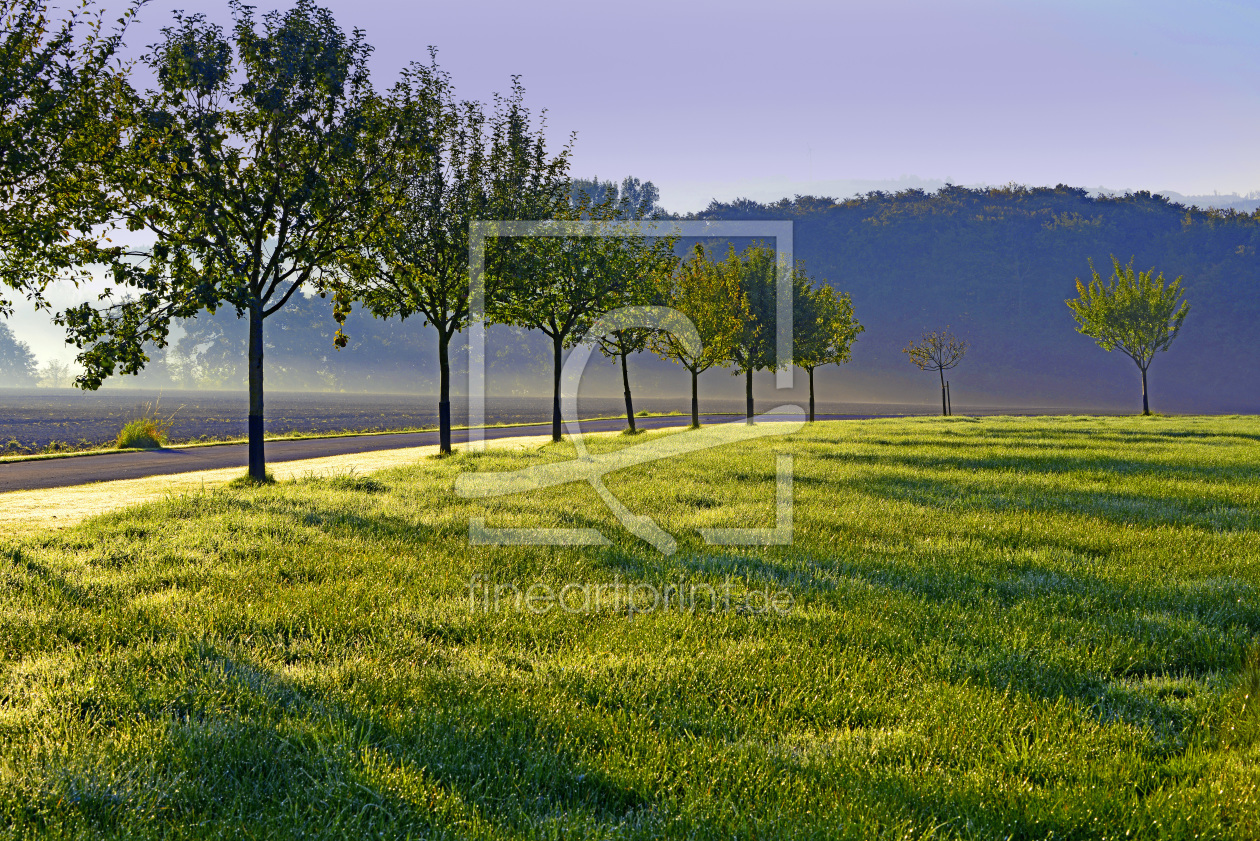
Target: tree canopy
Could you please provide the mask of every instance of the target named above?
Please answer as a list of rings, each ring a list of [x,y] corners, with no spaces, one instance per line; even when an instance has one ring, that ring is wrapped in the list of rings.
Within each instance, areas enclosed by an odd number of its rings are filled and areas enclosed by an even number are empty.
[[[1076,279],[1077,298],[1065,301],[1077,323],[1079,332],[1091,337],[1106,351],[1118,350],[1133,360],[1141,372],[1143,413],[1150,414],[1147,381],[1147,372],[1156,353],[1166,351],[1179,333],[1190,306],[1183,298],[1180,276],[1166,286],[1162,273],[1156,276],[1153,268],[1145,272],[1135,271],[1132,261],[1123,266],[1112,256],[1113,272],[1109,282],[1105,282],[1090,262],[1092,278],[1088,285]]]
[[[88,265],[108,261],[115,252],[91,235],[105,215],[100,189],[90,166],[113,153],[121,120],[116,110],[123,69],[114,59],[124,33],[145,0],[133,0],[111,31],[105,28],[104,12],[89,1],[59,17],[46,0],[0,0],[0,284],[33,300],[38,309],[48,306],[42,291],[54,278],[86,279]],[[12,314],[13,301],[0,293],[0,318]]]
[[[147,231],[155,244],[130,249],[114,267],[114,279],[128,294],[117,302],[108,288],[105,307],[83,304],[63,316],[85,367],[78,383],[92,389],[117,370],[133,374],[146,362],[145,344],[165,345],[171,321],[227,305],[249,320],[250,476],[263,479],[263,324],[307,284],[321,285],[343,265],[344,256],[375,229],[398,196],[380,176],[398,150],[426,139],[402,134],[408,127],[391,126],[370,86],[366,61],[370,50],[361,32],[343,33],[328,10],[300,0],[287,12],[271,12],[255,20],[252,8],[233,0],[234,27],[230,37],[202,16],[177,14],[146,60],[156,74],[158,89],[129,97],[132,117],[119,154],[101,168],[119,218],[129,231]]]
[[[924,332],[918,341],[912,341],[903,349],[912,363],[921,370],[937,372],[940,377],[941,387],[942,415],[950,414],[943,371],[955,368],[963,359],[969,348],[968,342],[957,337],[948,326],[942,331]]]
[[[360,299],[375,316],[407,318],[415,314],[436,331],[438,344],[440,451],[451,453],[450,378],[450,347],[453,336],[469,325],[469,231],[473,220],[510,220],[546,218],[566,194],[569,148],[552,155],[547,151],[543,127],[534,125],[518,79],[507,96],[497,96],[491,113],[480,102],[456,100],[450,76],[438,67],[434,50],[427,65],[412,63],[388,96],[386,110],[395,125],[428,141],[408,147],[385,176],[400,187],[403,195],[379,227],[365,235],[350,264],[349,297]]]
[[[814,421],[815,404],[814,372],[819,367],[830,364],[841,364],[849,361],[853,344],[864,328],[857,320],[848,294],[837,292],[825,283],[815,286],[805,272],[803,264],[798,264],[794,272],[793,362],[807,372],[809,387],[809,421]]]

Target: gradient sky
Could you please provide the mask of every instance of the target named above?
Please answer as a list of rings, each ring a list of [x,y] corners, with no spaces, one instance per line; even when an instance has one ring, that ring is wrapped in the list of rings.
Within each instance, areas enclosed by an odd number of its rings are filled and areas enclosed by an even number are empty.
[[[484,99],[521,73],[531,105],[546,109],[557,145],[576,130],[574,174],[615,178],[630,174],[657,182],[667,209],[698,210],[711,198],[767,197],[807,191],[839,193],[853,181],[917,178],[968,184],[1011,182],[1175,191],[1190,194],[1260,191],[1260,50],[1260,3],[1147,0],[1028,2],[889,0],[870,2],[649,0],[632,3],[477,0],[405,3],[325,0],[344,28],[361,27],[376,50],[372,64],[378,87],[388,87],[400,67],[434,45],[462,96]],[[227,2],[151,2],[132,43],[150,43],[176,7],[228,22]]]
[[[683,213],[741,196],[770,200],[799,192],[843,196],[867,189],[929,182],[1052,185],[1176,191],[1185,195],[1260,191],[1260,50],[1260,3],[1144,0],[1031,2],[891,0],[872,2],[653,0],[614,4],[565,0],[386,3],[369,0],[324,0],[344,28],[362,27],[376,50],[371,63],[377,87],[387,88],[407,61],[424,59],[431,44],[463,97],[485,100],[520,73],[532,108],[545,109],[556,148],[575,130],[574,175],[619,178],[631,174],[658,184],[665,208]],[[127,40],[134,53],[155,41],[177,7],[229,25],[227,0],[151,0]],[[41,358],[74,358],[59,329],[28,313],[19,331]],[[72,303],[81,293],[53,291],[54,304]],[[260,12],[276,7],[258,0]]]

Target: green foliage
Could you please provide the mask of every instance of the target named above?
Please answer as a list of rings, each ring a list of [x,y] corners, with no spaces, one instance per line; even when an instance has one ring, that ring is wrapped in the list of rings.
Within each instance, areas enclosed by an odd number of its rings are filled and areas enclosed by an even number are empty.
[[[119,449],[140,448],[159,448],[163,446],[165,439],[163,432],[148,419],[137,419],[127,422],[118,434],[114,446]]]
[[[376,316],[407,318],[415,314],[438,332],[440,441],[444,452],[451,450],[449,404],[450,374],[449,347],[453,336],[467,327],[469,316],[469,228],[473,221],[545,218],[566,196],[569,147],[553,157],[548,154],[541,125],[535,128],[518,79],[507,97],[496,96],[494,111],[488,115],[482,103],[456,100],[451,80],[436,64],[436,51],[430,50],[430,64],[411,63],[389,95],[383,110],[396,133],[422,142],[406,144],[384,177],[401,190],[401,198],[378,228],[362,237],[346,260],[349,277],[341,286],[347,302],[358,299]],[[493,240],[488,246],[492,265],[501,250]]]
[[[103,173],[114,195],[120,223],[131,231],[148,231],[156,244],[128,252],[145,262],[116,265],[116,281],[132,295],[104,309],[85,304],[63,314],[71,337],[83,349],[81,385],[92,389],[117,370],[134,374],[147,360],[144,343],[164,346],[171,321],[228,306],[258,322],[279,310],[307,283],[319,284],[336,265],[339,255],[374,228],[394,194],[376,179],[391,158],[391,139],[369,85],[366,59],[370,50],[359,31],[347,38],[326,10],[301,0],[288,13],[270,12],[257,22],[250,7],[233,2],[235,24],[231,38],[201,15],[178,14],[147,59],[159,83],[158,89],[130,97],[131,119],[123,147]]]
[[[90,173],[94,164],[114,153],[119,122],[115,109],[123,70],[113,62],[124,32],[146,0],[132,0],[111,32],[103,26],[105,10],[89,0],[57,17],[60,10],[43,0],[0,0],[0,284],[29,297],[38,309],[47,306],[42,290],[56,276],[76,281],[89,277],[88,264],[108,261],[119,253],[112,245],[101,247],[92,230],[106,219],[99,183]],[[0,318],[12,314],[12,301],[0,295]]]
[[[852,302],[848,294],[837,292],[824,281],[815,287],[805,274],[803,265],[798,265],[794,273],[794,320],[793,363],[809,371],[828,364],[842,364],[849,361],[853,344],[864,328],[855,317]]]
[[[77,384],[92,390],[117,371],[134,375],[148,360],[146,346],[165,347],[172,322],[226,306],[249,318],[249,465],[256,478],[264,475],[263,324],[306,286],[326,287],[347,254],[377,227],[400,198],[401,186],[386,178],[396,155],[422,140],[392,124],[369,84],[367,61],[370,50],[360,30],[347,37],[328,11],[307,0],[298,0],[287,13],[271,12],[256,20],[251,6],[231,0],[234,23],[231,38],[201,15],[178,14],[147,58],[159,86],[142,96],[128,92],[129,116],[122,148],[101,170],[121,225],[131,232],[147,231],[153,245],[133,248],[114,267],[114,281],[128,293],[118,301],[107,288],[104,307],[86,303],[61,314],[84,367]],[[334,302],[334,314],[349,305],[340,290]]]
[[[1165,287],[1162,273],[1155,277],[1153,268],[1146,272],[1135,272],[1132,260],[1125,267],[1112,255],[1113,271],[1111,283],[1105,283],[1091,263],[1092,280],[1087,286],[1077,279],[1078,298],[1066,300],[1078,325],[1078,331],[1093,338],[1105,351],[1119,350],[1134,361],[1141,373],[1144,414],[1150,414],[1147,380],[1147,371],[1156,353],[1166,351],[1179,332],[1189,309],[1189,303],[1182,299],[1181,276]]]
[[[38,374],[37,361],[28,344],[17,339],[7,324],[0,320],[0,387],[17,387],[35,385]]]
[[[496,281],[489,300],[490,315],[496,321],[542,332],[553,345],[553,440],[560,440],[560,396],[563,347],[579,342],[603,315],[652,299],[654,279],[667,275],[676,261],[673,254],[676,237],[647,235],[636,221],[618,221],[626,206],[613,203],[611,196],[601,205],[593,205],[584,199],[576,206],[568,204],[553,209],[554,234],[520,237],[517,243],[503,243],[510,251],[498,261]],[[638,332],[629,326],[623,332],[627,341]]]
[[[652,342],[652,350],[663,358],[677,362],[690,372],[697,375],[730,359],[735,341],[749,318],[747,299],[743,294],[737,273],[720,271],[704,248],[698,244],[687,259],[679,263],[673,273],[661,276],[659,298],[666,306],[688,319],[695,329],[699,342],[689,342],[681,329],[658,332]]]
[[[573,458],[571,447],[457,456],[372,475],[382,490],[343,489],[335,477],[172,497],[74,526],[0,540],[0,633],[6,644],[0,819],[12,836],[125,837],[724,838],[1254,838],[1260,835],[1256,745],[1236,737],[1260,621],[1260,499],[1255,418],[1057,418],[823,422],[787,439],[731,447],[609,474],[610,492],[681,537],[678,554],[662,558],[622,531],[595,492],[572,487],[481,502],[457,499],[449,489],[461,471],[524,469]],[[715,588],[717,609],[530,613],[514,606],[513,591],[587,583],[611,591],[676,582]],[[794,456],[794,545],[782,547],[707,546],[694,529],[774,524],[775,452]],[[469,546],[470,516],[507,528],[597,527],[614,542],[606,547]],[[785,617],[742,610],[745,593],[788,591],[794,605]],[[470,581],[506,593],[498,610],[470,607]],[[612,436],[589,441],[595,452],[641,442]]]
[[[1078,331],[1092,338],[1106,351],[1119,350],[1130,358],[1145,372],[1157,352],[1166,351],[1179,333],[1190,306],[1182,299],[1181,276],[1166,286],[1162,273],[1155,277],[1154,268],[1145,272],[1135,271],[1131,262],[1123,267],[1113,255],[1113,271],[1110,282],[1105,282],[1091,264],[1092,279],[1087,286],[1077,278],[1076,285],[1079,298],[1066,300],[1078,325]]]
[[[716,266],[718,272],[728,275],[739,288],[742,299],[746,302],[747,313],[729,346],[729,362],[733,363],[733,375],[747,374],[752,371],[775,368],[779,363],[776,351],[776,297],[778,264],[773,248],[760,244],[754,244],[737,253],[734,246],[730,247],[724,260]]]
[[[248,472],[243,475],[233,479],[225,486],[229,489],[236,490],[247,489],[268,486],[276,484],[276,479],[268,470],[260,477],[256,476],[252,473]]]

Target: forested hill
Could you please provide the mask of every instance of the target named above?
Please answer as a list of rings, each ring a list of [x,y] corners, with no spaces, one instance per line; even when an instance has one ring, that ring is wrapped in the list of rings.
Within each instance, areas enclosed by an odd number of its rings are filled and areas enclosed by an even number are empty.
[[[1182,274],[1191,310],[1179,339],[1151,367],[1152,408],[1156,411],[1260,411],[1260,256],[1260,216],[1189,208],[1145,192],[1113,197],[1091,197],[1085,190],[1061,186],[1051,188],[972,189],[950,185],[937,192],[874,193],[845,201],[804,196],[767,205],[746,201],[711,204],[698,219],[792,219],[795,251],[813,275],[851,293],[857,315],[866,327],[845,376],[866,393],[930,386],[899,350],[924,330],[949,326],[972,343],[972,351],[951,378],[959,394],[1007,405],[1141,408],[1137,368],[1118,352],[1106,353],[1077,331],[1064,299],[1075,296],[1074,279],[1088,279],[1090,258],[1103,276],[1111,275],[1111,254],[1142,269],[1154,267],[1169,280]]]

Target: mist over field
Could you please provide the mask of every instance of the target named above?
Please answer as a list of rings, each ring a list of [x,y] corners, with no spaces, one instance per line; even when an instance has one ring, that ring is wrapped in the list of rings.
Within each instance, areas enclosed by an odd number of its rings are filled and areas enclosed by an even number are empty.
[[[812,276],[852,295],[856,317],[866,328],[853,347],[851,363],[820,368],[816,376],[820,401],[930,404],[937,398],[933,379],[909,365],[901,349],[921,332],[950,326],[972,346],[967,358],[949,377],[957,405],[1116,412],[1140,407],[1138,373],[1124,355],[1104,352],[1077,330],[1064,300],[1075,295],[1075,279],[1089,279],[1090,263],[1107,275],[1112,255],[1143,270],[1155,265],[1169,280],[1182,275],[1192,309],[1177,343],[1150,367],[1151,398],[1158,411],[1220,413],[1260,411],[1260,370],[1241,349],[1260,344],[1260,305],[1253,292],[1260,280],[1260,219],[1237,210],[1201,211],[1148,192],[1104,197],[1063,187],[878,191],[848,200],[802,196],[767,204],[749,200],[717,203],[690,218],[717,220],[792,220],[794,252]],[[299,296],[266,323],[266,384],[276,390],[432,396],[437,391],[436,337],[419,319],[381,321],[356,308],[344,327],[351,340],[343,351],[333,348],[335,326],[327,300]],[[151,361],[139,377],[114,377],[104,387],[237,392],[245,389],[246,323],[228,308],[180,322],[166,351],[150,350]],[[492,324],[487,335],[487,394],[548,399],[551,387],[551,348],[545,336],[516,328]],[[633,389],[639,398],[683,396],[690,386],[684,369],[643,352],[632,358]],[[594,354],[582,383],[584,397],[611,398],[621,395],[620,373],[612,362]],[[743,382],[716,369],[703,375],[701,399],[737,399]],[[797,389],[775,394],[771,375],[761,371],[755,378],[760,400],[803,401],[803,373],[796,371]],[[452,345],[453,393],[467,392],[467,357],[463,334]],[[22,339],[25,327],[14,322],[14,333]]]

